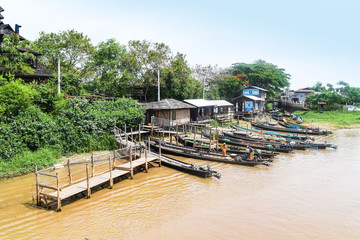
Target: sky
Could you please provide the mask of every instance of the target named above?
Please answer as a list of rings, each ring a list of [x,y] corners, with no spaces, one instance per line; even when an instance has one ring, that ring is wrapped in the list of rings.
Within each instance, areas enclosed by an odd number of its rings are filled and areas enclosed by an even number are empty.
[[[173,53],[179,52],[185,54],[190,65],[217,65],[223,68],[229,67],[234,63],[251,63],[260,59],[278,66],[291,76],[289,88],[296,89],[313,86],[319,81],[325,85],[329,83],[337,87],[338,81],[344,81],[355,87],[360,87],[360,33],[359,29],[360,19],[360,1],[356,0],[304,0],[300,1],[282,0],[239,0],[235,1],[225,0],[218,1],[186,0],[154,0],[150,1],[140,0],[36,0],[0,0],[0,4],[5,10],[2,14],[5,18],[3,22],[9,24],[14,28],[15,24],[21,25],[20,34],[31,41],[39,37],[39,32],[57,32],[73,29],[88,36],[95,45],[112,37],[125,46],[129,40],[148,40],[152,42],[162,42],[169,46]]]

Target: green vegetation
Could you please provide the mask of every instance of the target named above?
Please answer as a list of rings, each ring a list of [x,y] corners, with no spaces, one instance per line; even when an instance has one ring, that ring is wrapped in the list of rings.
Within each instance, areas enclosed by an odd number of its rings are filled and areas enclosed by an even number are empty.
[[[343,81],[338,82],[339,88],[334,88],[331,84],[327,84],[327,88],[321,84],[323,83],[318,82],[311,88],[314,90],[320,92],[320,94],[315,94],[307,97],[306,102],[310,104],[313,110],[318,110],[318,102],[325,102],[326,106],[325,110],[327,111],[342,110],[342,106],[346,104],[351,104],[355,105],[360,106],[360,88],[350,87],[349,84]]]
[[[308,123],[320,123],[330,124],[334,126],[335,127],[349,127],[353,125],[360,125],[360,111],[348,111],[344,110],[342,111],[326,111],[322,112],[316,111],[297,111],[296,113],[300,116],[302,116],[305,122]]]

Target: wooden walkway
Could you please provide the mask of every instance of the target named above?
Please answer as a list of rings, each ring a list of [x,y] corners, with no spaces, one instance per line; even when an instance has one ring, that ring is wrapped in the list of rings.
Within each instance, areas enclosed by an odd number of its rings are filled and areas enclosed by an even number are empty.
[[[151,152],[142,146],[138,148],[131,146],[122,150],[121,154],[118,149],[118,152],[114,151],[112,160],[109,156],[108,161],[105,160],[99,163],[95,163],[93,154],[91,160],[92,168],[91,166],[92,173],[89,173],[89,167],[86,163],[86,168],[72,173],[69,160],[68,163],[68,171],[69,175],[61,178],[59,178],[59,172],[54,175],[49,173],[45,173],[44,170],[37,171],[37,166],[35,169],[36,183],[36,202],[38,206],[43,204],[49,207],[53,205],[57,205],[57,210],[61,212],[61,201],[73,197],[80,193],[85,193],[88,198],[91,196],[91,189],[104,184],[109,183],[110,188],[112,188],[114,179],[129,174],[133,179],[134,169],[144,165],[146,172],[148,169],[148,163],[157,161],[161,166],[161,152],[159,155]],[[77,183],[72,181],[72,176],[81,172],[86,172],[86,177],[79,179]],[[95,176],[95,166],[100,166],[102,165],[108,165],[107,170],[100,172]],[[115,165],[115,161],[125,157],[129,159],[129,161],[120,165]],[[58,180],[69,177],[69,183],[65,184],[65,187],[61,187]],[[40,176],[45,176],[43,177],[54,179],[46,182],[40,182]],[[56,182],[55,186],[48,184],[55,181]],[[44,189],[51,190],[51,192],[44,191]]]

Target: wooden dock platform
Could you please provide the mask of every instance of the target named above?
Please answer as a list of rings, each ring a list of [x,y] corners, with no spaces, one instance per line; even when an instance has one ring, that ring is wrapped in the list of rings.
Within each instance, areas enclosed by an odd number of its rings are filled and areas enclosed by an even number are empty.
[[[82,164],[87,161],[85,169],[83,168],[76,172],[72,172],[69,159],[67,165],[67,175],[60,177],[61,171],[57,172],[56,175],[46,172],[48,169],[37,171],[37,167],[35,168],[36,184],[36,202],[38,206],[43,205],[49,207],[53,205],[57,205],[57,210],[61,211],[62,200],[70,198],[80,193],[84,193],[89,198],[91,195],[91,190],[96,187],[108,183],[111,189],[113,185],[113,180],[130,173],[130,178],[133,178],[135,168],[143,166],[147,172],[149,162],[158,162],[161,167],[161,153],[157,154],[150,152],[148,147],[131,145],[129,148],[119,149],[109,155],[113,157],[106,156],[101,159],[95,159],[98,157],[92,155],[90,159],[81,159]],[[73,181],[73,176],[80,173],[86,176]],[[115,162],[120,159],[124,159],[128,162],[116,165]],[[95,175],[95,167],[103,169]],[[60,186],[60,180],[66,179],[67,179],[66,183]],[[78,161],[73,163],[75,168],[79,169],[78,163]],[[40,181],[40,176],[44,177],[48,181]],[[89,169],[89,162],[91,166]]]

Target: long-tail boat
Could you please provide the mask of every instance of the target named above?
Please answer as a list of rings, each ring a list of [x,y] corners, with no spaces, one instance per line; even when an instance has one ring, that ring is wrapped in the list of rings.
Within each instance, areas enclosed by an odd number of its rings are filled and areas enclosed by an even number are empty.
[[[240,146],[245,147],[250,147],[265,150],[279,152],[288,153],[293,151],[293,148],[291,148],[287,145],[277,144],[264,144],[248,142],[238,139],[226,136],[219,135],[219,137],[218,141],[222,143],[226,143],[228,144]],[[206,133],[204,133],[204,136],[209,137],[210,137],[210,134]]]
[[[194,158],[202,160],[219,162],[238,165],[250,166],[263,165],[268,166],[269,162],[262,159],[255,158],[253,159],[249,159],[245,156],[234,154],[223,156],[219,153],[215,152],[207,151],[190,147],[181,146],[156,140],[154,142],[150,142],[150,147],[155,150],[159,152],[159,144],[161,144],[161,152],[190,158]]]
[[[168,156],[162,156],[161,161],[162,164],[168,167],[193,175],[200,177],[206,178],[211,177],[215,177],[219,179],[221,178],[221,174],[216,171],[211,170],[210,166],[211,165],[207,164],[207,168],[204,168],[200,166],[188,163],[172,158]]]

